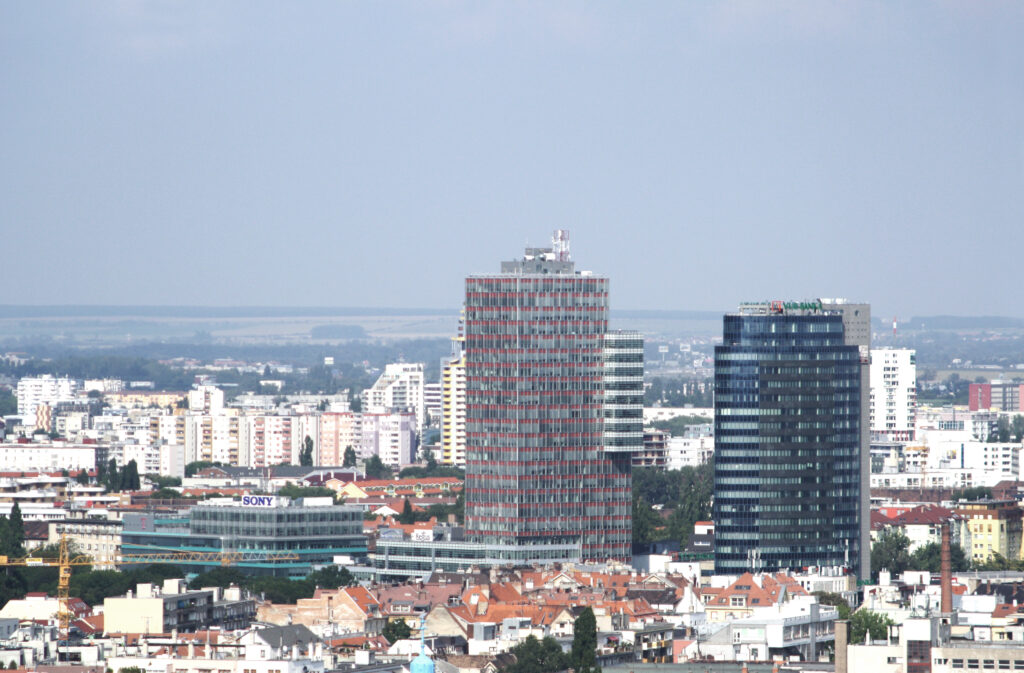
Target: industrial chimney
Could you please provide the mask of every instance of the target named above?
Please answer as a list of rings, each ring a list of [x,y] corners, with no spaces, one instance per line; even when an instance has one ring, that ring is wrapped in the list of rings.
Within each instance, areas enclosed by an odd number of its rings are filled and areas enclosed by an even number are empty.
[[[941,539],[941,611],[942,615],[947,616],[951,615],[953,611],[952,598],[952,577],[951,562],[950,521],[945,521],[942,526]]]

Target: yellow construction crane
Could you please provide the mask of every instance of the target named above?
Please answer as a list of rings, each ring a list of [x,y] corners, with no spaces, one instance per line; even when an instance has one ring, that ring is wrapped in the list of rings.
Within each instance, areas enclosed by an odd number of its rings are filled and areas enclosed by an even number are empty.
[[[75,566],[89,566],[98,564],[96,560],[86,555],[78,554],[72,556],[66,535],[62,534],[60,539],[58,559],[32,556],[13,558],[0,555],[0,567],[58,567],[58,616],[60,635],[60,640],[68,641],[71,613],[69,605],[71,568]],[[298,554],[287,552],[236,551],[197,552],[183,552],[154,546],[152,552],[122,555],[112,562],[115,565],[127,564],[178,563],[182,562],[203,563],[218,563],[223,566],[229,566],[237,562],[252,561],[288,561],[299,560]]]

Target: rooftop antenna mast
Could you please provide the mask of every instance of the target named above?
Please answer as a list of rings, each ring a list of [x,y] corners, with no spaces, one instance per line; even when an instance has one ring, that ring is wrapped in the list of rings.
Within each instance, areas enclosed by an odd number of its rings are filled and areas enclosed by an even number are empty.
[[[570,232],[567,230],[559,229],[554,232],[552,239],[552,249],[556,260],[566,262],[571,260],[570,249]]]

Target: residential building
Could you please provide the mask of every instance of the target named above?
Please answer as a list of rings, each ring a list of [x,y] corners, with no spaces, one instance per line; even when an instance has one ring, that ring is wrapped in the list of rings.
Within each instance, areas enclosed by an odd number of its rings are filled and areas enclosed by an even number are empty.
[[[433,426],[439,424],[441,418],[443,397],[442,382],[424,383],[424,404],[426,415],[426,424]]]
[[[643,438],[643,450],[632,455],[632,467],[667,467],[668,433],[654,428],[645,428]]]
[[[868,468],[869,439],[867,422],[869,307],[834,299],[805,302],[747,304],[724,318],[723,344],[715,347],[715,484],[714,517],[716,526],[715,571],[720,574],[739,574],[747,570],[777,570],[815,566],[846,566],[859,576],[866,575],[869,564]]]
[[[96,469],[96,445],[76,445],[59,442],[32,443],[0,443],[0,464],[6,472],[60,472],[65,469],[71,471]]]
[[[121,554],[121,534],[123,526],[122,521],[102,518],[69,518],[61,520],[48,522],[48,544],[54,545],[59,544],[62,536],[66,536],[67,540],[74,544],[76,551],[91,557],[94,562],[94,567],[101,569],[116,569],[115,562]]]
[[[395,411],[412,411],[415,415],[417,433],[421,433],[426,424],[426,415],[424,397],[424,369],[422,363],[394,363],[386,365],[384,372],[373,385],[363,393],[363,412],[380,414]]]
[[[981,563],[991,559],[995,553],[1006,559],[1013,560],[1021,560],[1022,526],[1022,510],[1014,500],[980,500],[957,504],[955,511],[959,528],[959,538],[964,552],[973,563]]]
[[[871,379],[870,411],[872,439],[876,441],[913,441],[916,422],[916,350],[903,348],[881,348],[871,350]]]
[[[466,531],[471,542],[502,547],[524,560],[540,558],[629,559],[631,542],[631,474],[605,450],[604,340],[608,330],[608,278],[576,270],[568,252],[567,232],[557,232],[553,248],[528,248],[522,259],[503,263],[499,274],[470,275],[466,280],[464,331],[466,374]]]
[[[357,452],[362,442],[362,414],[348,411],[337,413],[325,413],[319,416],[319,458],[316,464],[323,465],[343,465],[346,448],[351,448]]]
[[[464,467],[466,460],[466,368],[464,355],[460,352],[455,356],[442,362],[441,375],[442,400],[441,419],[441,441],[442,463]]]
[[[248,628],[255,616],[256,610],[254,599],[243,597],[240,588],[234,587],[223,590],[219,587],[189,590],[183,579],[167,579],[159,586],[148,583],[138,584],[135,592],[130,592],[124,597],[105,597],[103,607],[105,633],[188,633],[217,626],[226,631]]]
[[[18,415],[30,419],[34,419],[38,405],[46,405],[52,407],[61,402],[74,402],[79,386],[77,381],[64,377],[58,378],[51,375],[44,375],[36,377],[23,377],[18,382],[16,392],[18,408]]]
[[[417,445],[416,415],[410,412],[396,412],[362,413],[361,436],[358,452],[361,457],[378,456],[385,465],[398,468],[414,463]]]
[[[207,385],[201,385],[188,392],[188,408],[191,412],[210,415],[218,415],[224,410],[224,392],[215,386]]]
[[[228,465],[241,465],[242,449],[241,435],[245,422],[237,415],[188,415],[185,424],[185,463],[200,461],[216,462]]]

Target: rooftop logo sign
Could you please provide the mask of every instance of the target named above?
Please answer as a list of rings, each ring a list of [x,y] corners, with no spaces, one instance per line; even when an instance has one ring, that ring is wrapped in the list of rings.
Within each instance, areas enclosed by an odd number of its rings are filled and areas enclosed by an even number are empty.
[[[276,503],[276,496],[266,496],[244,495],[241,502],[243,506],[252,507],[274,507]]]

